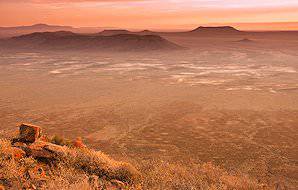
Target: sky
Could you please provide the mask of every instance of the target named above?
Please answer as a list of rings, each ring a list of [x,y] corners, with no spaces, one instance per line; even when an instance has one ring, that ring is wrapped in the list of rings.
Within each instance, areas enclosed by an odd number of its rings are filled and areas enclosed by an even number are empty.
[[[99,27],[113,27],[131,29],[158,29],[162,30],[189,29],[202,25],[238,23],[237,27],[254,30],[258,27],[266,29],[271,27],[272,23],[279,23],[288,22],[288,24],[282,25],[283,29],[298,27],[298,0],[0,0],[0,26],[6,26],[29,25],[39,23],[43,23],[59,25],[68,25],[78,27],[94,26]],[[261,24],[245,24],[248,23],[270,23],[265,25]],[[294,25],[289,22],[297,22]]]

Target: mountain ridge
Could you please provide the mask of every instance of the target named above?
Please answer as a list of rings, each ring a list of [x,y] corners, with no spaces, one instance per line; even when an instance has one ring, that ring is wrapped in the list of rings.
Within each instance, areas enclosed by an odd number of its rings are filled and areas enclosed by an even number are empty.
[[[9,48],[13,49],[17,47],[19,49],[49,50],[87,50],[128,51],[139,51],[162,50],[178,50],[183,48],[175,43],[169,41],[164,38],[157,35],[147,35],[125,34],[118,34],[109,36],[97,35],[96,36],[92,35],[79,34],[67,31],[60,31],[56,32],[38,32],[19,36],[8,39],[2,41],[2,48]]]

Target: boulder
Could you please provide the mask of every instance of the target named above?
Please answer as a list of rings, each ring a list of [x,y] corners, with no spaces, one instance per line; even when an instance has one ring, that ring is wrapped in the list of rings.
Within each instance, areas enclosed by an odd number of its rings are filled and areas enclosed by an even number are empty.
[[[32,143],[36,141],[41,135],[41,128],[37,126],[29,124],[21,124],[19,127],[19,137],[18,137],[12,141],[15,142],[17,142]]]

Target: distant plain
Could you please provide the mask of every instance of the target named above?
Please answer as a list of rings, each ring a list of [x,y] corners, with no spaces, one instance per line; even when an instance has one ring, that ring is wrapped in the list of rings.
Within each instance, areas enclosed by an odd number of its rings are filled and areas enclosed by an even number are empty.
[[[156,159],[172,162],[214,162],[229,170],[242,171],[265,181],[280,181],[293,188],[298,185],[298,66],[298,37],[282,35],[251,35],[245,36],[235,36],[207,37],[172,35],[163,35],[166,39],[189,49],[179,51],[135,53],[131,52],[121,53],[36,52],[13,52],[1,50],[0,55],[0,128],[4,134],[16,131],[16,123],[25,122],[41,125],[48,134],[58,134],[67,138],[81,136],[88,145],[120,159],[128,159],[134,161]]]

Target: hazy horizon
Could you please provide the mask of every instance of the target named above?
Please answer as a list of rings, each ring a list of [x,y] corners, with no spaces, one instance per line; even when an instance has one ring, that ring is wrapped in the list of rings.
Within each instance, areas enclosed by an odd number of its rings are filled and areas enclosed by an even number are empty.
[[[79,29],[82,28],[90,28],[94,29],[96,28],[104,30],[111,29],[111,30],[115,30],[119,29],[135,31],[150,30],[154,30],[158,32],[170,32],[189,31],[201,26],[206,27],[212,27],[231,26],[239,30],[248,31],[298,31],[298,22],[275,22],[271,23],[267,22],[253,23],[214,23],[200,24],[200,23],[196,26],[192,26],[181,28],[177,27],[177,28],[166,29],[158,28],[126,28],[114,26],[95,26],[97,25],[91,26],[76,26],[65,24],[66,25],[61,25],[53,23],[44,23],[42,22],[40,23],[25,24],[19,25],[6,25],[4,26],[0,25],[1,28],[22,27],[27,26],[44,25],[53,26],[70,27]]]
[[[214,25],[211,23],[222,23],[222,25],[231,25],[237,27],[242,30],[298,30],[298,2],[293,0],[282,1],[278,0],[272,1],[264,0],[260,2],[255,0],[249,2],[243,1],[225,0],[218,0],[214,1],[208,0],[189,0],[185,1],[177,0],[176,1],[168,0],[163,1],[157,0],[142,0],[138,1],[132,0],[113,0],[109,1],[103,0],[65,0],[61,1],[51,0],[31,0],[27,1],[17,0],[11,1],[0,1],[0,10],[3,15],[15,15],[12,17],[0,17],[0,26],[8,26],[31,25],[37,23],[45,23],[53,25],[70,25],[76,27],[88,27],[92,26],[101,27],[111,27],[133,29],[177,30],[185,30],[194,28],[200,25]]]

